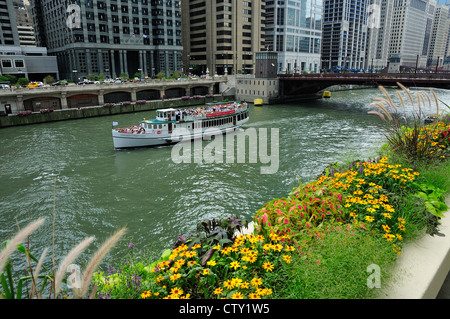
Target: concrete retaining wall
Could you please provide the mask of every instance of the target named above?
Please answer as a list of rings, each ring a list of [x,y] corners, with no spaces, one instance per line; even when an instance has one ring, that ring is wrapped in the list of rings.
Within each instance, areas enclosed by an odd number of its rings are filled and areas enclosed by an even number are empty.
[[[188,100],[184,100],[180,98],[176,99],[170,99],[153,101],[149,101],[144,104],[139,104],[133,103],[130,105],[116,105],[112,107],[107,107],[99,106],[70,109],[56,110],[50,113],[41,114],[35,112],[29,115],[23,116],[12,115],[0,117],[0,128],[51,122],[75,119],[79,119],[102,116],[148,111],[164,108],[177,108],[201,105],[214,101],[214,100],[219,101],[222,99],[221,95],[216,95],[216,96],[209,98],[204,97],[197,99],[192,98]]]

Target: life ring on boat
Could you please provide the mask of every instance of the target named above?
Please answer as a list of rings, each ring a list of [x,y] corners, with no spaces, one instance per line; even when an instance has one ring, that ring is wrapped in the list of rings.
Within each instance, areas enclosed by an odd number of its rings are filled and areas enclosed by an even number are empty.
[[[161,131],[159,130],[158,129],[157,134],[161,134]]]

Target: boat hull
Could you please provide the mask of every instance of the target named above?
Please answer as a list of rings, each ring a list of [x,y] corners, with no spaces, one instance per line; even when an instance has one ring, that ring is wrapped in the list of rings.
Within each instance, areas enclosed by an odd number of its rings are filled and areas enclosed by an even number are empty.
[[[121,133],[113,129],[112,131],[114,147],[116,149],[138,148],[171,145],[175,144],[183,140],[193,140],[200,139],[209,140],[219,129],[223,135],[235,131],[248,121],[248,118],[241,121],[236,126],[228,127],[217,127],[216,130],[211,129],[200,131],[202,132],[192,131],[187,135],[177,134],[164,134],[159,135],[153,134],[139,134]]]
[[[139,134],[119,133],[113,129],[113,143],[115,149],[132,148],[148,147],[166,145],[171,143],[167,141],[168,136],[165,137],[161,136],[156,136],[153,134]]]

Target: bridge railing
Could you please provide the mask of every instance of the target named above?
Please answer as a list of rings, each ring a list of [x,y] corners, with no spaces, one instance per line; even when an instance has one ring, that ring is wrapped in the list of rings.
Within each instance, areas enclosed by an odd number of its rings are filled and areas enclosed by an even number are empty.
[[[396,79],[400,80],[403,79],[410,80],[414,79],[421,80],[450,80],[450,72],[441,73],[326,73],[304,74],[279,74],[278,77],[280,79],[287,79],[324,80],[331,79],[329,80],[344,79],[360,79],[364,80],[377,79]]]

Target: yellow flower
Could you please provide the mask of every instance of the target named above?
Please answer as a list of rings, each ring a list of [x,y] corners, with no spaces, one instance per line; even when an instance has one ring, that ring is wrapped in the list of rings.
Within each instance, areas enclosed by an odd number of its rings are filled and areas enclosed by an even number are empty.
[[[262,285],[262,279],[260,278],[255,278],[257,277],[253,278],[251,281],[251,284],[252,286],[257,288],[258,287],[261,285]]]
[[[292,251],[290,252],[295,251],[295,247],[293,246],[289,246],[288,244],[285,248],[285,251]]]
[[[141,296],[142,299],[145,299],[151,296],[151,292],[150,291],[146,291],[142,293]]]
[[[208,260],[207,265],[212,266],[214,266],[218,263],[215,261],[209,261]]]
[[[233,287],[238,287],[242,284],[243,280],[239,278],[232,278],[231,281],[231,285],[232,283]]]
[[[234,261],[230,263],[230,267],[235,269],[235,270],[240,267],[240,263],[238,261]]]
[[[243,299],[244,296],[243,295],[241,292],[238,292],[234,293],[231,297],[231,299]]]
[[[366,216],[365,219],[365,220],[369,222],[373,222],[374,221],[374,217],[370,216]]]
[[[287,255],[283,255],[282,257],[285,262],[290,263],[291,263],[291,256]]]
[[[222,294],[223,292],[223,288],[219,288],[221,287],[217,288],[214,290],[214,294],[219,295],[217,294]]]
[[[266,263],[263,263],[262,267],[263,265],[263,267],[266,271],[267,272],[272,271],[274,267],[274,265],[273,264],[269,262],[264,262]]]
[[[220,250],[221,248],[219,244],[215,246],[211,249],[217,250]]]
[[[205,275],[205,276],[210,274],[210,269],[206,268],[204,269],[203,270],[203,275]]]
[[[243,282],[240,284],[240,288],[245,289],[249,288],[250,283],[246,281],[244,282]]]
[[[390,232],[390,227],[387,225],[382,225],[383,230],[388,233]]]
[[[234,287],[231,280],[227,280],[223,282],[223,286],[227,289],[232,289]]]
[[[172,287],[170,294],[175,295],[181,295],[183,294],[183,290],[181,288],[175,287],[173,289]]]
[[[249,295],[249,299],[261,299],[261,297],[256,293],[250,293]]]
[[[202,246],[199,244],[197,244],[193,246],[192,249],[194,250],[199,248]]]
[[[178,279],[181,278],[181,274],[176,273],[176,274],[170,276],[170,281],[171,279],[173,283],[174,282]]]

